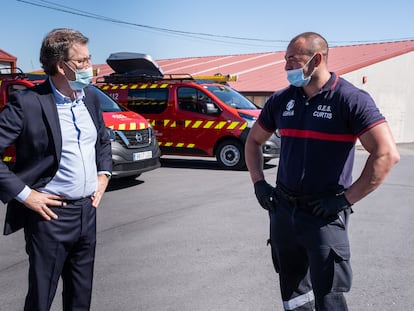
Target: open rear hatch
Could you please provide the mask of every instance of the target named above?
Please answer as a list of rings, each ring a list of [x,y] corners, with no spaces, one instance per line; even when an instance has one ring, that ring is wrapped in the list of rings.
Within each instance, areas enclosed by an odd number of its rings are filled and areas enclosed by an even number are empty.
[[[116,74],[122,74],[125,76],[137,76],[157,78],[161,78],[164,76],[162,70],[156,62],[152,58],[150,55],[138,53],[130,52],[119,52],[110,54],[107,60],[107,64],[114,70]]]

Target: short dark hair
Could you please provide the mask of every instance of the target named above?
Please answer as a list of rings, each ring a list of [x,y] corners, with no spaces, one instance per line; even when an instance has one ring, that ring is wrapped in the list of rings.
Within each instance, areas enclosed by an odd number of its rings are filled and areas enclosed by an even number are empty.
[[[58,62],[67,60],[69,56],[69,50],[75,43],[84,44],[88,43],[89,39],[77,30],[64,28],[57,28],[48,33],[42,41],[42,45],[40,51],[40,62],[45,73],[54,76],[57,72],[56,65]]]
[[[315,32],[304,32],[294,37],[290,42],[290,44],[291,44],[297,41],[298,39],[303,38],[306,40],[307,44],[308,54],[312,55],[318,52],[322,53],[325,57],[327,57],[329,48],[327,40],[321,35]]]

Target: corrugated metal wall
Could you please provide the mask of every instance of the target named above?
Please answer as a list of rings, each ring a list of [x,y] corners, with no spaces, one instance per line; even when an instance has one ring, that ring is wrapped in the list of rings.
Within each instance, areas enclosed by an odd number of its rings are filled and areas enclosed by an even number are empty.
[[[403,55],[368,66],[344,75],[343,77],[358,87],[367,91],[373,97],[380,109],[387,119],[393,132],[396,142],[401,143],[414,142],[414,122],[412,119],[414,116],[414,77],[412,69],[414,68],[414,51]],[[367,83],[362,83],[364,78]]]

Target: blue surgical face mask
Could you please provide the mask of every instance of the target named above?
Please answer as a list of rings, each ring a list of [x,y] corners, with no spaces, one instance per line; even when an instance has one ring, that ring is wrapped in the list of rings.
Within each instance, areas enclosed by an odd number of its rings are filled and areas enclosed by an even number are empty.
[[[287,70],[287,79],[293,86],[300,87],[306,86],[310,81],[312,76],[313,72],[307,77],[305,79],[303,69],[314,57],[313,55],[304,66],[300,68],[291,70]]]
[[[90,84],[92,80],[93,76],[93,71],[92,66],[88,68],[83,70],[77,69],[73,72],[75,72],[75,80],[72,80],[74,81],[68,79],[68,82],[71,88],[76,91],[84,88]]]

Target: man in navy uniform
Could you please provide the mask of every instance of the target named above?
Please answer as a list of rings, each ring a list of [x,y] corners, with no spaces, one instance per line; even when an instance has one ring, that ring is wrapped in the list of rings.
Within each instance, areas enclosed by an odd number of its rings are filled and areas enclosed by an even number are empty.
[[[281,293],[285,310],[347,311],[344,293],[350,290],[352,278],[348,232],[349,217],[351,213],[351,206],[376,189],[384,180],[395,163],[399,161],[399,154],[388,124],[369,95],[327,69],[328,44],[322,36],[313,32],[307,32],[294,37],[289,44],[285,56],[286,61],[285,68],[290,86],[273,94],[264,106],[260,116],[250,132],[246,144],[246,161],[259,203],[270,213],[270,242],[274,267],[279,274]],[[281,135],[281,149],[275,189],[264,179],[261,146],[277,128]],[[352,183],[352,173],[355,145],[358,138],[369,154],[365,166],[357,180]]]

